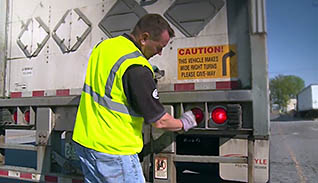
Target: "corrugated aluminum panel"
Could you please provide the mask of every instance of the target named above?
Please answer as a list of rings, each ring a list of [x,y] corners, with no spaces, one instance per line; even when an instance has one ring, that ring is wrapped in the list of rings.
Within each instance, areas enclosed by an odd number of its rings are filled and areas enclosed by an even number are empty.
[[[161,1],[147,4],[127,0],[98,0],[86,1],[70,0],[65,2],[61,0],[31,1],[26,5],[23,0],[10,0],[10,7],[12,11],[9,18],[8,69],[9,85],[7,89],[10,92],[34,93],[36,91],[72,90],[82,88],[90,52],[94,45],[102,40],[114,35],[106,35],[98,25],[106,15],[113,15],[115,10],[119,13],[116,3],[130,7],[132,2],[134,6],[133,11],[139,16],[146,12],[163,14],[169,10],[174,4],[182,1]],[[210,15],[204,21],[195,37],[188,37],[178,30],[178,24],[170,22],[176,33],[176,37],[172,39],[163,51],[162,56],[156,56],[149,61],[165,72],[165,76],[159,80],[159,90],[164,91],[180,91],[180,85],[182,90],[214,90],[251,88],[251,69],[248,31],[249,25],[245,6],[231,6],[225,1],[201,1],[209,4],[218,2],[216,7],[207,10],[206,15]],[[17,43],[20,34],[29,19],[34,23],[46,25],[50,33],[49,39],[41,45],[40,52],[28,58],[22,48]],[[35,34],[35,32],[26,31],[22,41],[31,54],[35,52],[47,34]],[[120,30],[124,22],[117,20],[109,22],[109,31]],[[77,11],[81,13],[92,24],[87,36],[82,36],[90,24],[78,19],[80,16]],[[38,30],[43,32],[43,28],[34,25],[32,30]],[[179,20],[188,13],[182,13],[177,16]],[[54,39],[54,29],[59,39]],[[37,21],[36,17],[41,17],[41,24]],[[201,5],[198,10],[193,8],[193,12],[200,11]],[[75,49],[71,49],[78,43],[80,45]],[[190,4],[198,1],[185,1]],[[79,43],[77,37],[83,38]],[[30,96],[23,93],[22,96]]]

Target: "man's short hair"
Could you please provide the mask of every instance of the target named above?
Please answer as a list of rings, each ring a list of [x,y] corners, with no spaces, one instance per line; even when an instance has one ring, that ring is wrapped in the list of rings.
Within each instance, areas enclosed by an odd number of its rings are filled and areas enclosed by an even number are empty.
[[[168,31],[170,38],[174,37],[175,36],[174,31],[170,26],[169,24],[161,15],[157,14],[147,14],[142,17],[139,20],[134,28],[132,32],[133,35],[138,35],[142,33],[147,32],[149,33],[152,40],[157,41],[159,40],[162,33],[163,32],[166,30]]]

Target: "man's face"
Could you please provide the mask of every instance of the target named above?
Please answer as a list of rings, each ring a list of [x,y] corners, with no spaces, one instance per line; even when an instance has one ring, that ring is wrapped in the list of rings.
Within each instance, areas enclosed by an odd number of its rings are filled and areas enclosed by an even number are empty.
[[[149,59],[154,56],[158,54],[160,55],[162,54],[162,50],[168,43],[170,39],[169,33],[166,29],[161,35],[160,39],[157,41],[155,41],[151,39],[147,39],[142,47],[143,53],[147,59]]]

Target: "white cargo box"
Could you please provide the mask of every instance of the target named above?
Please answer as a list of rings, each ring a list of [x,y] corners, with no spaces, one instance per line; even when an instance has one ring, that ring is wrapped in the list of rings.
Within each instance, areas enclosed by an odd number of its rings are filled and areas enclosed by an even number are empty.
[[[298,111],[299,111],[318,110],[318,85],[312,85],[314,84],[310,85],[305,88],[299,93],[297,97],[297,101]]]
[[[190,3],[177,3],[177,1],[159,1],[153,4],[144,4],[140,1],[127,0],[123,1],[109,0],[92,0],[88,1],[82,0],[31,1],[25,4],[24,0],[12,0],[9,5],[10,9],[8,25],[8,58],[6,96],[15,97],[66,95],[75,95],[80,94],[85,75],[90,52],[94,45],[104,39],[124,33],[129,32],[139,17],[146,13],[158,13],[163,15],[174,28],[176,35],[163,51],[162,56],[156,56],[149,61],[165,72],[165,76],[159,80],[159,91],[165,91],[232,89],[249,89],[251,85],[250,77],[251,69],[248,34],[241,30],[236,30],[231,22],[228,22],[226,1],[221,0],[213,1],[194,1]],[[248,18],[239,17],[238,23],[248,31]],[[195,6],[203,11],[192,11]]]

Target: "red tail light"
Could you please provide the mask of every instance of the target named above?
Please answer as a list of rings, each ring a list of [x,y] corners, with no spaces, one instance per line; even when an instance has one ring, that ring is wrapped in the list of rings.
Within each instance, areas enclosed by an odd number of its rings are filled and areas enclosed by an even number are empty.
[[[16,124],[17,122],[17,111],[15,111],[13,115],[13,119]]]
[[[228,117],[227,118],[227,113],[225,109],[220,107],[216,108],[215,108],[212,112],[211,116],[213,121],[218,124],[222,124],[225,123]]]
[[[197,124],[201,123],[202,122],[204,118],[204,114],[202,110],[199,108],[192,108],[191,110],[193,113],[196,119]]]
[[[30,111],[26,111],[24,114],[24,118],[27,123],[31,122],[30,121]]]

